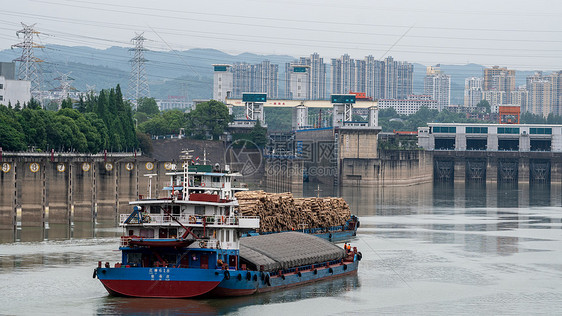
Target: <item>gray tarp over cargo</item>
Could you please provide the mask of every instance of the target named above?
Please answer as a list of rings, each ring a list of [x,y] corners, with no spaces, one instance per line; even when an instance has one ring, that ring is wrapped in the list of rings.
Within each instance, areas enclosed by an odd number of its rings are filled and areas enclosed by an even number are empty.
[[[317,263],[326,261],[342,259],[345,255],[345,251],[341,248],[325,240],[312,235],[296,232],[285,232],[259,236],[245,237],[240,239],[240,255],[242,261],[250,265],[249,268],[255,268],[259,270],[259,266],[264,266],[264,271],[272,271]]]

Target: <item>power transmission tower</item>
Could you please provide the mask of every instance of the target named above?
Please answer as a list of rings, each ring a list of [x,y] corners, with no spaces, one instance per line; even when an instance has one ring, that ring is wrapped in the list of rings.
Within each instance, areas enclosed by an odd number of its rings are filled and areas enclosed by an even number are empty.
[[[144,48],[144,41],[147,39],[143,36],[144,32],[136,36],[131,40],[134,44],[134,48],[129,49],[130,51],[134,51],[134,57],[130,61],[132,65],[130,80],[129,85],[129,99],[132,99],[133,106],[136,110],[138,100],[143,97],[150,97],[149,87],[146,75],[145,62],[147,61],[144,57],[144,53],[147,49]]]
[[[76,88],[71,85],[71,80],[72,81],[76,80],[74,78],[70,77],[71,72],[67,73],[60,73],[59,71],[59,77],[52,79],[60,81],[60,83],[59,87],[51,90],[55,92],[60,90],[60,94],[58,100],[58,104],[60,105],[64,99],[65,99],[70,96],[70,92],[76,92],[77,90]]]
[[[20,38],[20,34],[23,34],[23,42],[11,46],[12,50],[15,47],[22,48],[22,56],[13,61],[20,61],[18,75],[18,80],[26,80],[31,82],[31,96],[40,101],[41,97],[41,83],[39,71],[37,65],[39,63],[44,61],[35,57],[34,54],[33,48],[44,48],[44,46],[33,43],[33,38],[34,34],[41,34],[34,29],[35,24],[31,25],[21,24],[24,28],[16,32],[17,37]]]

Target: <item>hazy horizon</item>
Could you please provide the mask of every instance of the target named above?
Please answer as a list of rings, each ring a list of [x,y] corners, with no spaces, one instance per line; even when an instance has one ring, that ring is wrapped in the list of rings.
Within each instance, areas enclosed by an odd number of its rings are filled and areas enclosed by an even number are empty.
[[[489,67],[494,65],[523,70],[554,70],[562,68],[562,41],[558,38],[562,31],[562,23],[558,17],[562,14],[562,4],[536,0],[530,8],[529,2],[515,1],[477,1],[462,3],[440,0],[420,2],[411,0],[383,1],[377,2],[354,0],[343,3],[335,1],[259,1],[255,0],[198,2],[194,4],[177,1],[162,1],[157,4],[146,1],[121,1],[117,4],[106,1],[23,0],[10,3],[0,24],[0,51],[22,41],[14,35],[22,28],[20,22],[30,25],[35,24],[35,29],[41,33],[34,41],[40,45],[58,44],[68,46],[84,46],[104,49],[112,46],[131,47],[130,39],[137,33],[144,32],[146,48],[157,51],[182,51],[194,48],[210,48],[236,55],[244,53],[286,55],[298,57],[317,52],[328,61],[346,53],[356,60],[371,55],[380,60],[390,55],[396,59],[425,65],[444,64],[454,65],[477,64]]]

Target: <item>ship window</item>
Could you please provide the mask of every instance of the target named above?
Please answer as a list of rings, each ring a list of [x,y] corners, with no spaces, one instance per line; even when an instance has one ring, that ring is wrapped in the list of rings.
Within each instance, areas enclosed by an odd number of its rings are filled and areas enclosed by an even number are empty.
[[[178,235],[177,228],[169,228],[169,234],[170,238],[176,238]]]
[[[150,213],[153,214],[160,214],[160,209],[162,209],[158,206],[150,206]]]
[[[195,206],[195,214],[198,215],[204,215],[205,213],[205,206]]]
[[[129,253],[128,256],[128,264],[132,266],[141,266],[141,253]]]
[[[212,178],[212,182],[220,182],[220,177],[216,176],[213,176]]]
[[[173,212],[171,212],[175,215],[179,215],[180,213],[180,206],[173,206]]]
[[[194,176],[194,186],[198,186],[200,185],[202,180],[201,176]]]

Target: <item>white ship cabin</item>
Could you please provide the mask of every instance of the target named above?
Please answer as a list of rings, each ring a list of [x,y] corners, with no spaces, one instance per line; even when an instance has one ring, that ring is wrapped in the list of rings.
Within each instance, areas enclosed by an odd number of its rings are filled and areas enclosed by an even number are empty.
[[[124,229],[124,236],[137,237],[148,239],[197,239],[198,243],[193,243],[190,247],[230,249],[237,249],[239,235],[246,231],[259,229],[259,216],[238,216],[236,209],[238,203],[234,197],[235,191],[248,190],[233,179],[241,175],[237,173],[231,173],[226,165],[225,170],[220,170],[218,166],[198,165],[184,165],[184,171],[167,173],[171,179],[168,186],[162,189],[168,192],[165,198],[151,198],[132,201],[129,204],[134,206],[132,214],[120,214],[120,224]]]

